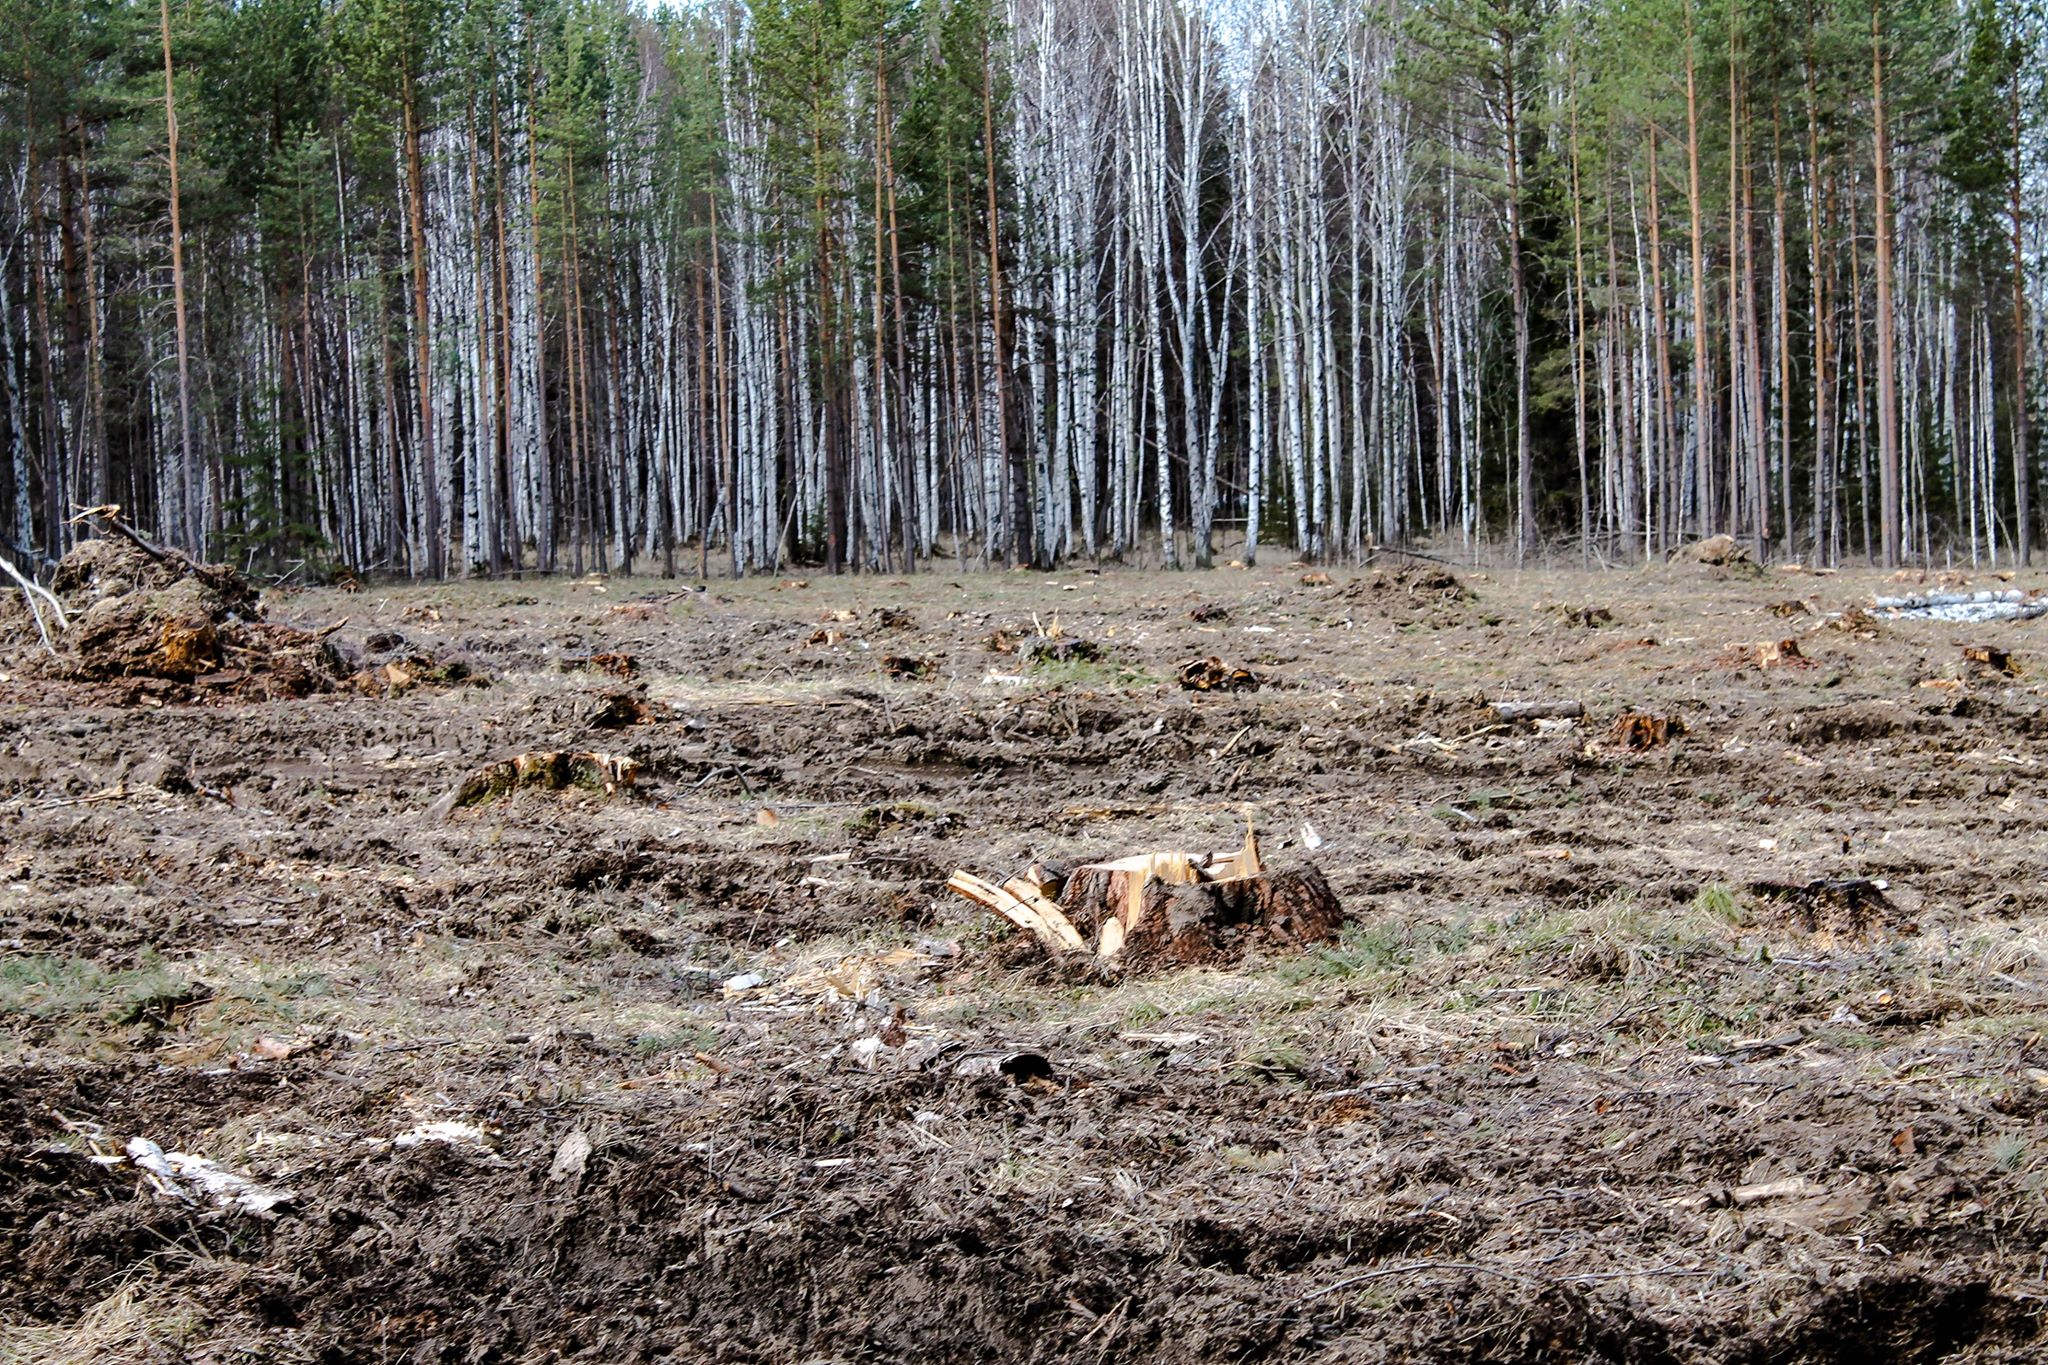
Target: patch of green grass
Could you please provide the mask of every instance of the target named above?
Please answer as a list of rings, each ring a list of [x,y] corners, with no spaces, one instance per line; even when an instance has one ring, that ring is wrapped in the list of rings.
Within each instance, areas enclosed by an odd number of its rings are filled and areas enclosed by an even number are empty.
[[[955,817],[919,802],[900,801],[888,804],[866,807],[848,819],[846,825],[848,832],[856,837],[871,838],[893,829],[937,826],[943,828],[954,822]]]
[[[2028,1141],[2018,1133],[2007,1133],[1999,1136],[1992,1142],[1990,1152],[1992,1161],[1998,1169],[2008,1171],[2017,1170],[2025,1160],[2028,1149]]]
[[[1147,1001],[1133,1005],[1124,1015],[1124,1022],[1127,1027],[1142,1027],[1167,1018],[1167,1013],[1159,1004]]]
[[[1983,1015],[1953,1020],[1949,1026],[1956,1032],[1963,1035],[1998,1040],[2048,1032],[2048,1013],[2036,1012],[2025,1012],[2005,1015]]]
[[[1345,926],[1336,944],[1317,947],[1307,954],[1282,960],[1274,970],[1275,977],[1283,983],[1297,985],[1319,980],[1342,979],[1364,972],[1383,970],[1402,964],[1409,959],[1409,942],[1399,927],[1383,924],[1363,924],[1354,922]]]
[[[678,1052],[692,1054],[709,1050],[719,1041],[716,1029],[703,1025],[692,1025],[676,1029],[641,1033],[632,1039],[631,1048],[638,1056],[649,1057]]]
[[[1353,921],[1345,926],[1336,942],[1278,960],[1270,969],[1270,977],[1280,985],[1312,988],[1320,983],[1348,980],[1394,972],[1431,959],[1455,956],[1467,950],[1479,930],[1470,917],[1451,920],[1416,924]]]
[[[1695,913],[1719,920],[1738,927],[1747,921],[1747,912],[1731,887],[1721,883],[1712,883],[1701,888],[1693,899],[1692,908]]]
[[[1297,1077],[1309,1064],[1309,1054],[1292,1032],[1260,1035],[1232,1061],[1233,1069],[1276,1077]]]
[[[320,999],[332,997],[336,992],[332,977],[324,972],[308,970],[292,970],[276,975],[264,974],[254,981],[237,983],[223,992],[224,998],[266,1003],[276,1000]]]
[[[150,948],[136,967],[112,970],[84,958],[40,955],[0,961],[0,1015],[17,1015],[40,1020],[97,1016],[116,1024],[133,1023],[155,1013],[163,1013],[192,998],[194,983],[166,963]]]
[[[1124,688],[1151,686],[1162,682],[1161,678],[1144,670],[1111,660],[1090,661],[1077,659],[1059,660],[1040,659],[1032,662],[1026,675],[1035,682],[1048,687],[1068,686],[1087,687]]]

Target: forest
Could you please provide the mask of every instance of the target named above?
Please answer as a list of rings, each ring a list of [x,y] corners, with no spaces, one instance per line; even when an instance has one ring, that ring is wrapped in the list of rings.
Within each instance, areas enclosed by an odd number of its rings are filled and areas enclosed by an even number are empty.
[[[287,574],[724,573],[1129,561],[1174,567],[1273,554],[1348,561],[1388,545],[1600,564],[1640,562],[1720,532],[1775,560],[2022,564],[2039,538],[2044,316],[2048,316],[2048,21],[2034,0],[708,0],[4,0],[0,12],[0,542],[22,567],[60,558],[99,505],[192,552]]]

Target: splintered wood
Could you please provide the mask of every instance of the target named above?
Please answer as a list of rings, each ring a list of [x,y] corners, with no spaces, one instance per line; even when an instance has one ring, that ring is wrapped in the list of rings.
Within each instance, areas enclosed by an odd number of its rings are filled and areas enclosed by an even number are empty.
[[[1062,882],[1039,871],[996,884],[965,870],[954,873],[947,886],[1028,932],[1055,958],[1086,957],[1103,966],[1121,966],[1133,957],[1172,962],[1217,961],[1241,949],[1252,932],[1289,944],[1333,939],[1344,913],[1320,872],[1308,865],[1269,875],[1262,860],[1255,831],[1249,827],[1241,847],[1217,855],[1167,851],[1137,854],[1075,868]]]

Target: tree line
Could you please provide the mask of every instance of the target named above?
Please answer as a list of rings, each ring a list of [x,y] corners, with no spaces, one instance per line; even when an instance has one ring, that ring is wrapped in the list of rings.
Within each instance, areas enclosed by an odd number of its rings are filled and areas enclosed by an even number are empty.
[[[1049,565],[1071,555],[1196,565],[1272,551],[1339,559],[1397,543],[1636,562],[1719,532],[1781,559],[2024,563],[2040,533],[2040,428],[2048,290],[2048,27],[2039,0],[727,0],[648,10],[631,0],[0,0],[0,545],[19,563],[48,562],[78,537],[77,509],[111,503],[174,545],[252,563],[438,576],[532,570],[750,573],[801,562],[902,573],[929,561]]]

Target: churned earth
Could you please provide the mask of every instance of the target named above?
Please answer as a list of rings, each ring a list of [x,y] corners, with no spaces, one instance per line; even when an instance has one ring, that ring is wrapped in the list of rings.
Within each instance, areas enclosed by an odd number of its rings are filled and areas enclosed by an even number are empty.
[[[214,685],[51,666],[10,592],[0,686],[0,1360],[21,1361],[2016,1361],[2040,1358],[2048,1277],[2047,625],[1885,620],[1865,612],[1890,579],[1704,566],[1519,574],[1386,559],[1376,566],[742,581],[580,580],[266,593],[267,631],[306,676],[280,688],[223,626]],[[1061,962],[943,885],[956,867],[999,877],[1145,850],[1235,848],[1251,820],[1270,859],[1316,862],[1350,914],[1337,942],[1119,976]],[[491,764],[540,750],[608,755],[632,783],[471,784]],[[1184,691],[1182,666],[1207,659],[1257,675],[1259,690]],[[1577,702],[1584,714],[1505,718],[1497,701]],[[2038,589],[2042,573],[1939,585]]]

